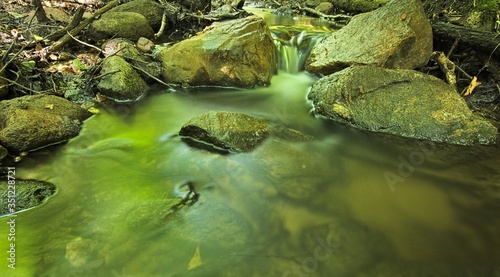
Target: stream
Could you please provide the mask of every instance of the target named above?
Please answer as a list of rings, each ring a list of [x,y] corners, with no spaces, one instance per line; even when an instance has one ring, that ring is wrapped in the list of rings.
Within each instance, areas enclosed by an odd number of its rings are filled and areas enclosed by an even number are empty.
[[[312,115],[312,106],[306,99],[308,89],[317,78],[300,70],[308,50],[317,38],[329,30],[326,25],[299,18],[269,16],[268,20],[280,50],[281,68],[270,86],[247,90],[203,88],[154,93],[133,106],[123,105],[93,117],[86,122],[80,135],[55,150],[40,150],[26,157],[17,167],[16,178],[46,180],[58,186],[58,192],[42,206],[16,214],[16,270],[8,268],[8,217],[0,218],[3,255],[0,276],[430,276],[500,276],[500,150],[498,146],[482,147],[459,147],[409,140],[390,139],[344,126]],[[177,134],[181,126],[194,116],[212,110],[240,112],[268,120],[315,137],[314,141],[300,143],[269,140],[250,153],[221,155],[190,147]],[[181,203],[188,192],[187,183],[191,183],[200,196],[197,202]]]

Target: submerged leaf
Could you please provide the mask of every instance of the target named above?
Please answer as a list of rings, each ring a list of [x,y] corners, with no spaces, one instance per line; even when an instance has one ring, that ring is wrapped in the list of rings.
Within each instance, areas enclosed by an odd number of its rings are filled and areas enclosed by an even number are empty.
[[[190,260],[188,264],[188,270],[191,270],[198,267],[202,265],[202,262],[200,252],[200,248],[199,243],[198,243],[197,247],[193,256]]]

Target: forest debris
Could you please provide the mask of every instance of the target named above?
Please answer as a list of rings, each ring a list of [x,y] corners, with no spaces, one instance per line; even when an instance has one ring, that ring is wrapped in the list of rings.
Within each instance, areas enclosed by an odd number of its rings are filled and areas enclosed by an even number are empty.
[[[439,51],[435,51],[431,54],[430,59],[436,62],[439,66],[441,70],[445,75],[446,82],[450,85],[456,90],[457,90],[457,84],[455,72],[456,67],[454,63],[446,57],[443,52]]]
[[[475,76],[474,76],[466,91],[463,95],[465,97],[471,95],[475,88],[481,84],[481,83],[477,81],[477,77]]]

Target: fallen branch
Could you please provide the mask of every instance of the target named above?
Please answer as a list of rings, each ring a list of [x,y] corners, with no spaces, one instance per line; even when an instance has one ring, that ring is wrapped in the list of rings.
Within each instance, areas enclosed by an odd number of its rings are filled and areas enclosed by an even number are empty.
[[[172,86],[164,82],[158,78],[149,73],[141,68],[130,64],[133,68],[145,74],[154,80],[163,85],[167,87],[172,90],[173,90]]]
[[[441,70],[445,75],[446,82],[450,85],[457,91],[457,84],[455,72],[456,67],[454,63],[446,57],[446,56],[443,52],[437,51],[435,51],[431,54],[430,59],[436,62],[439,66]]]
[[[49,51],[56,51],[58,50],[70,41],[72,40],[72,35],[73,37],[75,36],[79,33],[91,23],[100,16],[111,9],[119,5],[121,1],[117,0],[113,0],[105,6],[95,12],[91,17],[87,19],[82,22],[77,26],[70,31],[60,39],[52,44],[53,45],[49,46]]]
[[[62,37],[77,26],[80,22],[83,16],[84,12],[84,6],[80,6],[76,11],[70,23],[65,27],[48,35],[46,38],[47,39],[52,41],[58,39]]]

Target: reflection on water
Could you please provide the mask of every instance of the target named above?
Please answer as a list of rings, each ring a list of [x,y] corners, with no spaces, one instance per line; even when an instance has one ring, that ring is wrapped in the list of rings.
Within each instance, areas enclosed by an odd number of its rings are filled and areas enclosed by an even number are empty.
[[[202,92],[189,94],[160,94],[152,96],[133,110],[121,110],[130,114],[125,118],[109,113],[101,114],[87,121],[81,135],[68,143],[51,159],[37,160],[32,167],[28,158],[18,172],[18,178],[36,178],[53,182],[59,187],[59,193],[45,205],[18,215],[16,235],[17,270],[8,269],[5,260],[0,270],[0,276],[499,276],[500,216],[499,191],[500,163],[498,147],[485,147],[478,149],[450,148],[407,141],[403,144],[381,140],[376,136],[314,118],[305,97],[313,79],[304,73],[293,75],[279,73],[270,87],[247,91]],[[269,140],[252,153],[220,155],[187,147],[175,133],[192,117],[210,110],[238,111],[267,119],[316,137],[317,141],[302,143]],[[172,212],[172,207],[180,202],[186,191],[181,185],[192,180],[201,196],[197,203]],[[6,218],[1,218],[0,238],[7,238]]]

